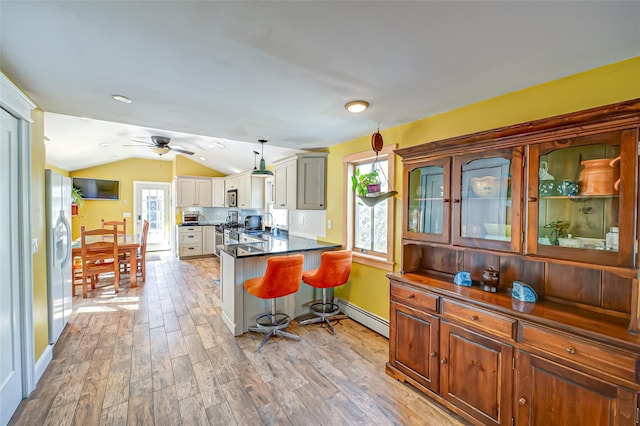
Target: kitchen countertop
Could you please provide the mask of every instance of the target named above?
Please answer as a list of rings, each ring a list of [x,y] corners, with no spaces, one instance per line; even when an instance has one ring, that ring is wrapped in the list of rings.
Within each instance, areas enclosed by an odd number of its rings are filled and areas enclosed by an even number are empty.
[[[278,236],[273,236],[268,233],[263,233],[260,237],[253,234],[244,234],[256,238],[260,238],[264,241],[258,242],[251,242],[225,245],[221,245],[220,249],[234,258],[243,258],[253,256],[262,256],[274,254],[283,254],[342,247],[340,244],[331,243],[293,236],[289,236],[285,238]]]

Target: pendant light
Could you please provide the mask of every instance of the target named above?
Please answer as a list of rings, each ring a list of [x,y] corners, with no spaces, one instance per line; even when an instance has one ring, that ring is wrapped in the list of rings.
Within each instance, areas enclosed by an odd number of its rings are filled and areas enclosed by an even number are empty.
[[[257,141],[262,145],[262,154],[260,162],[259,168],[252,171],[251,175],[254,176],[263,176],[261,177],[273,176],[273,172],[269,171],[271,170],[266,169],[266,166],[264,158],[264,144],[268,142],[268,141],[264,139],[261,139]]]
[[[383,148],[384,144],[382,136],[378,129],[371,137],[371,146],[376,155],[376,158],[371,167],[372,171],[377,169],[386,181],[388,187],[388,180],[384,171],[379,165],[378,154]],[[362,196],[358,195],[359,200],[363,202],[366,206],[372,207],[380,202],[385,200],[397,194],[397,191],[391,189],[386,192],[379,192]]]

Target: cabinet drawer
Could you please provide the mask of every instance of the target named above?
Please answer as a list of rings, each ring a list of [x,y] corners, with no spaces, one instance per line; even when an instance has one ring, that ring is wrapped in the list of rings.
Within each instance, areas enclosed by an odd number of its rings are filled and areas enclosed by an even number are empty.
[[[516,324],[516,320],[487,311],[468,305],[457,303],[443,298],[443,316],[452,319],[462,322],[487,331],[494,335],[500,336],[509,339],[514,339]]]
[[[196,226],[189,226],[183,227],[185,226],[181,227],[180,226],[179,231],[180,235],[184,234],[193,233],[202,233],[202,227]]]
[[[202,233],[181,233],[180,235],[180,239],[179,243],[188,245],[197,244],[202,242]]]
[[[180,257],[187,256],[191,256],[202,255],[202,246],[203,245],[200,244],[196,245],[180,245],[179,249],[180,255]]]
[[[612,349],[590,340],[536,327],[528,324],[522,324],[522,342],[557,357],[575,362],[635,383],[640,383],[640,356],[635,356]]]
[[[391,298],[401,303],[405,303],[416,306],[421,307],[434,312],[437,312],[437,306],[438,296],[413,288],[391,283]]]

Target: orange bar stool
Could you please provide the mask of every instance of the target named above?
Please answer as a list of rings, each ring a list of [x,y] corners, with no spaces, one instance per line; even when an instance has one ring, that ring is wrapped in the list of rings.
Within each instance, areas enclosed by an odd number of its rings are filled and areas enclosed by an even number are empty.
[[[257,318],[255,327],[249,327],[249,331],[264,333],[265,335],[258,347],[259,351],[271,336],[280,336],[298,341],[300,336],[282,331],[289,326],[291,319],[288,315],[276,312],[276,298],[289,295],[298,291],[302,276],[304,256],[300,254],[298,255],[270,257],[268,261],[266,270],[263,276],[245,280],[244,287],[248,293],[263,299],[271,299],[271,313],[267,313]]]
[[[339,306],[332,301],[327,303],[327,288],[333,288],[344,284],[348,281],[350,273],[352,260],[352,252],[349,250],[341,250],[339,251],[330,251],[322,253],[320,268],[315,270],[305,271],[302,276],[302,281],[311,286],[322,289],[323,300],[322,303],[315,303],[310,306],[311,311],[316,317],[301,321],[300,324],[305,325],[313,323],[326,323],[332,334],[335,335],[335,331],[328,318],[341,312]]]

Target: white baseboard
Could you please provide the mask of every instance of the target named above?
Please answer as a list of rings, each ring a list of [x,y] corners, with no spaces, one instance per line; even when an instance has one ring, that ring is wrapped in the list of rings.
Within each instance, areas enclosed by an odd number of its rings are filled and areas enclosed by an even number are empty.
[[[38,385],[37,384],[49,364],[52,360],[53,352],[53,345],[48,345],[38,360],[35,364],[34,373],[34,384]]]
[[[339,306],[342,312],[355,321],[378,333],[387,338],[389,338],[389,321],[345,300],[336,298],[336,302]]]

